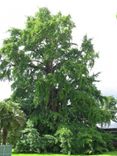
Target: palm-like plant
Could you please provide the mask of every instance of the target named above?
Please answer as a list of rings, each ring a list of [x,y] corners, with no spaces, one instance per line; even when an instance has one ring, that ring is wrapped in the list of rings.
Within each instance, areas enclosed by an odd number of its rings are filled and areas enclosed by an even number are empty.
[[[20,106],[16,103],[15,103],[10,100],[6,100],[8,101],[4,101],[0,102],[0,126],[1,138],[1,142],[2,144],[6,144],[7,142],[7,140],[8,134],[11,130],[15,132],[15,130],[17,130],[22,127],[23,127],[23,126],[25,122],[25,116],[23,112],[20,108]]]

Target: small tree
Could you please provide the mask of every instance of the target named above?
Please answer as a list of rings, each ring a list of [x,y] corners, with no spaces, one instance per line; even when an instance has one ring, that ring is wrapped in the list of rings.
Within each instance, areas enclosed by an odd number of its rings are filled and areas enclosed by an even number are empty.
[[[1,138],[1,142],[2,144],[6,144],[9,141],[7,140],[8,138],[9,131],[10,133],[11,131],[15,133],[17,133],[14,131],[18,131],[18,129],[22,128],[25,122],[25,116],[23,112],[20,108],[18,104],[13,102],[9,100],[8,101],[4,101],[0,102],[0,126]]]

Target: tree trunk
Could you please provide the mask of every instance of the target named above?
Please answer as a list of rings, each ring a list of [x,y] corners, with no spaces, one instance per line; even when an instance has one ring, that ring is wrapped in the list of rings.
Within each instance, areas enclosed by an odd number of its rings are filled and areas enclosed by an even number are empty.
[[[3,134],[2,135],[3,139],[2,137],[3,141],[3,144],[6,145],[7,140],[7,136],[8,132],[6,128],[3,128],[3,133],[2,131]]]

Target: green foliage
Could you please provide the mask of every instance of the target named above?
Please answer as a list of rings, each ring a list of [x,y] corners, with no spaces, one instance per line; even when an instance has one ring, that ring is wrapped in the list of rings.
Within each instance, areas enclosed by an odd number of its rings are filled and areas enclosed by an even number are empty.
[[[57,152],[57,148],[56,146],[57,140],[54,136],[47,134],[43,136],[40,136],[39,132],[35,129],[33,124],[32,121],[29,120],[27,123],[27,124],[26,128],[22,131],[20,138],[16,145],[15,150],[15,151],[19,153],[19,152],[22,153],[29,153],[27,152],[32,153],[49,152],[54,151],[52,152]]]
[[[111,149],[112,149],[112,138],[111,134],[110,134],[103,132],[97,131],[97,129],[93,128],[80,128],[76,138],[75,138],[78,143],[77,142],[77,146],[74,146],[73,149],[75,152],[87,154],[91,154],[102,153],[107,151]],[[75,144],[75,141],[74,142]]]
[[[110,111],[112,118],[112,120],[116,122],[117,120],[116,114],[117,108],[117,99],[112,96],[105,96],[104,101],[104,103],[102,107],[104,108],[102,109],[106,109],[109,113]]]
[[[26,152],[34,153],[32,152],[36,153],[40,153],[40,149],[39,144],[40,146],[40,140],[41,140],[38,132],[34,127],[33,129],[33,125],[30,120],[29,122],[28,120],[27,125],[27,127],[23,130],[19,140],[16,145],[15,151],[17,152],[24,153],[28,153]]]
[[[72,150],[71,144],[72,142],[73,134],[69,127],[65,126],[61,126],[63,127],[60,127],[57,131],[55,135],[58,139],[59,144],[60,142],[61,153],[68,154],[70,154]]]
[[[65,126],[58,129],[55,135],[57,137],[62,154],[63,153],[70,154],[70,153],[74,154],[78,153],[85,154],[93,154],[106,152],[113,149],[112,143],[112,139],[113,139],[112,135],[104,132],[99,131],[95,128],[91,127],[93,128],[80,127],[75,129],[72,129],[72,127]]]
[[[88,144],[89,152],[82,148],[87,154],[94,149],[91,141],[94,137],[93,131],[97,123],[102,123],[109,122],[112,117],[112,113],[102,106],[104,106],[104,98],[96,87],[95,84],[98,74],[91,74],[91,70],[94,66],[95,60],[98,56],[93,47],[92,41],[85,35],[83,39],[82,44],[78,46],[72,42],[72,30],[75,26],[69,15],[65,16],[60,13],[53,16],[47,8],[41,8],[35,15],[34,17],[31,16],[27,18],[26,24],[24,29],[13,28],[9,30],[10,36],[4,40],[2,48],[0,50],[0,79],[8,79],[12,81],[12,88],[13,92],[12,99],[20,103],[27,116],[27,118],[32,120],[34,124],[34,128],[29,128],[27,135],[23,134],[27,139],[20,141],[22,148],[26,147],[26,150],[38,152],[40,151],[41,145],[47,150],[54,146],[55,142],[53,136],[57,132],[60,145],[62,152],[66,153],[71,152],[72,143],[73,143],[72,135],[76,137],[76,132],[80,131],[80,127],[86,131],[88,127],[93,127],[92,132],[90,129],[88,136],[88,132],[84,138],[81,133],[80,137],[82,145],[79,146],[83,147],[85,143]],[[46,138],[44,143],[38,143],[39,137],[34,143],[33,137],[36,138],[37,132],[39,131],[41,137]],[[52,136],[50,144],[48,140],[46,134]],[[58,129],[59,125],[63,125],[64,128]],[[65,126],[67,125],[71,125],[71,129]],[[78,141],[76,141],[76,146],[78,146]],[[35,130],[39,130],[34,134],[33,136]],[[49,148],[47,144],[51,146]],[[95,132],[97,132],[95,128]]]
[[[41,150],[42,154],[43,152],[48,153],[52,153],[50,152],[55,153],[59,153],[60,149],[57,143],[58,143],[58,141],[56,137],[48,134],[45,134],[45,135],[41,137]]]
[[[4,144],[9,143],[13,142],[12,143],[14,144],[14,140],[15,142],[16,140],[19,135],[19,131],[24,127],[25,121],[25,115],[21,109],[18,103],[14,103],[14,102],[10,100],[5,100],[7,101],[1,101],[0,104],[0,131],[1,135],[0,133],[1,138],[0,142]]]

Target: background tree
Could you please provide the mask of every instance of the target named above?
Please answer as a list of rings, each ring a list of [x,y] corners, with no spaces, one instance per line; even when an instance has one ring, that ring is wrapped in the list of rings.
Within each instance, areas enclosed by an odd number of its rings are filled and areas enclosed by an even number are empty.
[[[18,104],[11,101],[4,101],[0,102],[0,122],[1,142],[3,144],[5,144],[9,142],[8,138],[10,133],[11,136],[10,137],[15,135],[14,139],[15,137],[16,139],[16,135],[19,129],[22,130],[20,129],[24,126],[25,120],[25,116],[23,112],[20,108]]]
[[[111,112],[112,118],[113,121],[117,122],[117,118],[116,114],[117,110],[117,99],[112,96],[105,96],[104,101],[104,105],[102,105],[102,109],[105,109],[109,112]]]
[[[75,26],[72,21],[70,16],[64,16],[60,13],[52,15],[47,8],[41,8],[35,15],[34,17],[31,16],[27,18],[27,21],[24,29],[13,28],[9,30],[10,36],[4,40],[3,46],[0,51],[1,56],[0,65],[0,79],[8,79],[12,81],[12,87],[13,93],[12,98],[16,101],[20,103],[27,116],[33,120],[35,126],[39,131],[41,135],[48,134],[55,134],[58,129],[61,132],[59,129],[68,126],[74,134],[78,133],[79,129],[78,127],[94,127],[95,129],[97,123],[100,123],[109,121],[111,117],[111,114],[101,108],[103,99],[100,92],[96,87],[94,83],[96,78],[98,74],[91,74],[90,72],[94,65],[95,60],[98,56],[94,50],[90,39],[88,39],[86,35],[83,39],[81,46],[72,43],[72,30]]]

